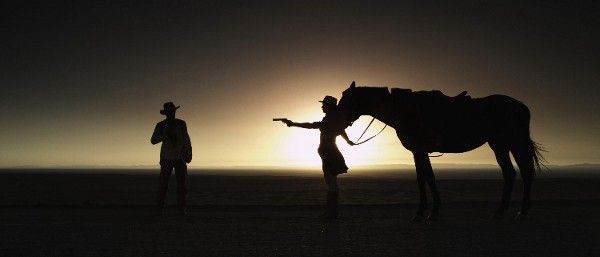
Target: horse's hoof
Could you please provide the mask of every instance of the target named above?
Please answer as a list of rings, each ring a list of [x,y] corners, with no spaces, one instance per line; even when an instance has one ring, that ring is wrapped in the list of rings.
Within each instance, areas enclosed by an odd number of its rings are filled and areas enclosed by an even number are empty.
[[[527,214],[522,212],[518,212],[514,219],[518,221],[521,220],[525,220],[529,217],[528,216]]]
[[[411,222],[415,223],[422,222],[424,220],[424,216],[422,214],[418,214],[414,216],[413,216],[411,220]]]

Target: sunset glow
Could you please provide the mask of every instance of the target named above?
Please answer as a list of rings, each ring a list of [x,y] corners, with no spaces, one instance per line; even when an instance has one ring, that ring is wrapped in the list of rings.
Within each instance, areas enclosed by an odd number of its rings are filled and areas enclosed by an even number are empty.
[[[283,152],[284,156],[281,156],[285,159],[293,160],[289,165],[296,165],[306,167],[320,167],[321,163],[317,150],[319,143],[319,134],[318,130],[308,130],[295,128],[291,128],[289,132],[283,132],[286,136],[282,138],[282,143],[286,145],[286,151]],[[343,154],[348,164],[352,166],[363,166],[381,163],[381,160],[390,159],[390,154],[383,145],[382,143],[387,141],[387,139],[379,138],[380,140],[373,139],[367,143],[356,146],[350,146],[340,137],[338,137],[336,143]],[[365,116],[346,130],[350,138],[355,141],[365,129],[370,119]],[[364,136],[363,140],[378,132],[383,127],[383,123],[375,123]]]
[[[373,5],[366,2],[345,6],[323,1],[306,3],[245,3],[222,9],[218,3],[203,2],[192,8],[170,12],[148,5],[126,9],[83,7],[74,12],[67,7],[50,12],[20,10],[13,13],[24,15],[6,20],[11,38],[3,42],[7,54],[3,61],[2,85],[8,85],[0,111],[6,121],[1,124],[0,166],[156,166],[159,147],[150,144],[149,139],[155,124],[163,118],[158,112],[164,102],[172,101],[181,106],[176,115],[187,122],[194,151],[191,167],[236,166],[321,166],[317,151],[319,132],[286,127],[270,120],[280,116],[296,121],[318,121],[323,117],[318,100],[329,94],[338,98],[351,82],[356,80],[359,85],[409,88],[416,90],[440,90],[450,96],[467,90],[473,98],[505,93],[523,102],[530,108],[532,137],[546,147],[548,162],[556,164],[599,163],[600,159],[598,104],[598,57],[583,49],[595,49],[598,44],[592,28],[572,21],[550,19],[544,26],[520,19],[512,10],[493,6],[499,17],[475,11],[443,13],[451,6],[426,8],[401,3]],[[396,163],[412,163],[412,156],[400,143],[392,128],[387,128],[378,138],[353,148],[338,140],[338,145],[350,166]],[[485,147],[459,156],[447,155],[432,161],[454,163],[497,163],[489,148]],[[370,118],[364,117],[347,131],[354,141],[360,135]],[[375,134],[383,125],[376,121],[366,134]],[[61,16],[57,13],[80,13],[77,17]],[[579,28],[575,31],[561,31],[568,27]],[[463,6],[455,10],[472,10]]]

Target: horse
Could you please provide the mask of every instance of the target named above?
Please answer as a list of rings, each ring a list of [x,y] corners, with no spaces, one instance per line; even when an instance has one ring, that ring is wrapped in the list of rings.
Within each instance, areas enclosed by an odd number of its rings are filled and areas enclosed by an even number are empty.
[[[420,196],[420,202],[413,221],[434,220],[438,218],[441,201],[430,160],[429,153],[462,153],[476,149],[486,143],[490,146],[501,169],[504,181],[503,192],[500,204],[493,217],[502,218],[509,205],[516,174],[510,158],[511,152],[517,164],[523,181],[524,191],[521,207],[515,218],[520,219],[526,217],[531,207],[530,193],[536,170],[540,170],[544,160],[541,154],[542,147],[531,139],[529,126],[530,120],[530,112],[527,106],[514,98],[504,95],[492,95],[481,98],[472,98],[464,92],[454,97],[449,97],[438,91],[413,91],[409,89],[378,87],[357,87],[353,81],[349,88],[344,91],[338,105],[345,114],[349,126],[362,115],[369,115],[393,128],[402,145],[413,154]],[[423,217],[428,207],[427,200],[426,185],[429,186],[433,202],[431,210],[427,218]]]

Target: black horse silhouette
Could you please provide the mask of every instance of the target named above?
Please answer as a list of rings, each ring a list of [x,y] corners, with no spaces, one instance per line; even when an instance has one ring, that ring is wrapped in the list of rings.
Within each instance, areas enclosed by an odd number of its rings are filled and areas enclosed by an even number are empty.
[[[536,169],[540,170],[540,162],[544,160],[540,153],[541,149],[531,138],[529,129],[530,115],[528,107],[516,99],[503,95],[495,95],[473,99],[464,92],[454,97],[449,97],[438,91],[413,91],[409,89],[392,88],[390,92],[387,87],[357,87],[353,81],[349,88],[344,91],[338,106],[346,113],[348,124],[352,123],[362,115],[369,115],[394,128],[403,146],[413,152],[420,194],[420,204],[413,221],[422,221],[427,206],[426,183],[430,188],[433,200],[432,209],[427,219],[434,219],[438,217],[441,203],[428,153],[436,152],[445,153],[463,153],[479,147],[487,142],[494,152],[504,177],[504,185],[501,203],[495,214],[499,219],[508,207],[516,174],[510,158],[511,152],[518,166],[524,183],[524,191],[522,205],[517,218],[525,217],[530,209],[530,192]]]

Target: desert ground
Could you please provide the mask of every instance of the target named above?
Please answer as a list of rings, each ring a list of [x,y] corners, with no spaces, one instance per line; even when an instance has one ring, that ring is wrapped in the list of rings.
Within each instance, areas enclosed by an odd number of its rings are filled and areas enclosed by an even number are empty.
[[[158,177],[153,173],[86,171],[67,172],[45,171],[9,171],[0,172],[0,237],[0,256],[600,256],[600,180],[596,177],[561,177],[541,176],[535,182],[533,208],[527,220],[512,220],[519,206],[521,183],[517,182],[510,209],[504,219],[493,219],[492,215],[498,203],[502,182],[494,178],[478,179],[440,177],[438,182],[443,202],[441,219],[431,222],[411,223],[410,219],[417,206],[417,186],[412,176],[352,176],[348,174],[341,178],[342,198],[341,219],[325,222],[317,218],[324,200],[325,187],[320,176],[226,175],[191,173],[189,181],[189,195],[190,213],[181,217],[172,205],[164,215],[158,215],[153,206]],[[174,203],[175,187],[171,184],[169,202]]]

